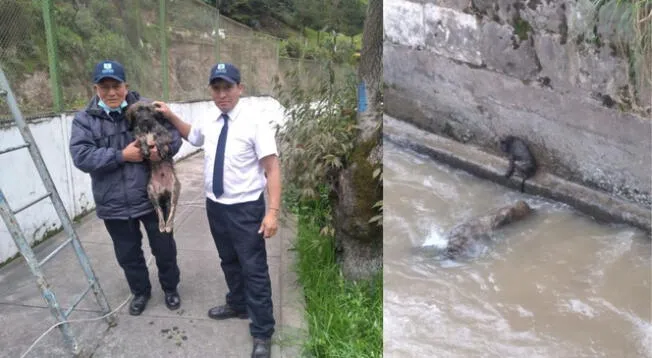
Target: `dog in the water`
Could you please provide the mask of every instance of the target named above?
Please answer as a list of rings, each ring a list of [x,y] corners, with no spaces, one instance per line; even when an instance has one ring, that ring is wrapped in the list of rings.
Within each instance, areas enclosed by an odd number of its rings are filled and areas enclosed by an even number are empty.
[[[140,101],[131,105],[127,111],[126,116],[129,122],[129,126],[139,143],[143,158],[148,160],[151,170],[147,190],[149,198],[155,208],[159,221],[159,232],[172,232],[175,213],[181,186],[175,171],[172,157],[170,153],[171,134],[162,124],[165,120],[160,113],[156,111],[153,104]],[[149,160],[151,151],[155,146],[162,160],[158,161]],[[166,219],[163,209],[167,209],[168,215]]]
[[[519,200],[514,204],[500,208],[484,216],[476,217],[456,226],[447,233],[448,244],[444,250],[444,256],[450,259],[454,259],[467,252],[474,243],[482,241],[489,241],[495,231],[509,224],[522,220],[531,214],[532,210],[525,201]]]

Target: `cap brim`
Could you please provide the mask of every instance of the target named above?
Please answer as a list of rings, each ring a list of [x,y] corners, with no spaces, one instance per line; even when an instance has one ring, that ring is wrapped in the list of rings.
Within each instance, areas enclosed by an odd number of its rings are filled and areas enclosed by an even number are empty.
[[[217,80],[221,79],[226,81],[232,84],[236,84],[237,82],[231,78],[227,76],[223,75],[217,75],[219,76],[215,76],[210,79],[209,84],[211,84]]]
[[[94,83],[98,83],[102,80],[108,78],[110,78],[116,80],[120,82],[125,82],[124,80],[116,76],[112,75],[105,75],[96,79],[95,79]]]

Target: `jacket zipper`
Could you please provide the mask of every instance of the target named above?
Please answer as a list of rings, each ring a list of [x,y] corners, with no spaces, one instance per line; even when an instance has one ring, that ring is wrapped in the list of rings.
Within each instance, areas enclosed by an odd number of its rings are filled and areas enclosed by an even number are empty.
[[[126,164],[129,162],[125,162],[122,167],[121,170],[121,174],[123,186],[123,192],[125,200],[127,204],[128,212],[128,220],[132,219],[132,209],[131,205],[129,201],[129,197],[127,194],[128,185],[127,185],[125,172],[126,168]],[[118,122],[114,122],[116,127],[118,131],[116,132],[121,132],[120,123]]]

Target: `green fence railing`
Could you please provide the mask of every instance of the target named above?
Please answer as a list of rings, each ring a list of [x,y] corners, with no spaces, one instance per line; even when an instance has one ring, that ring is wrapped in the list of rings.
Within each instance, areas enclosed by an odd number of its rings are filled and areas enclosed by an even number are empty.
[[[197,0],[176,1],[172,0],[0,0],[0,64],[8,76],[25,117],[31,118],[83,108],[93,93],[90,77],[93,64],[109,57],[125,64],[129,86],[148,98],[172,101],[210,100],[206,81],[210,67],[217,61],[228,61],[240,66],[247,95],[273,95],[273,76],[283,77],[286,70],[300,64],[305,67],[306,79],[322,78],[323,68],[315,61],[279,58],[281,40],[253,29],[220,15],[217,9]],[[0,117],[7,117],[9,112],[5,104],[0,102]]]

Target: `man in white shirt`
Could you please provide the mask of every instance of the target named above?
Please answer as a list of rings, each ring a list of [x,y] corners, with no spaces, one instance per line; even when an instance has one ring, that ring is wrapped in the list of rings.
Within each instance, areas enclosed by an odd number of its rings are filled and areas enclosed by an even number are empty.
[[[234,65],[227,63],[218,63],[210,70],[209,83],[213,101],[222,113],[218,118],[190,125],[182,120],[163,102],[154,102],[158,109],[179,131],[183,137],[195,146],[203,146],[205,154],[205,176],[206,206],[210,229],[221,260],[221,264],[229,290],[226,296],[226,304],[211,308],[207,314],[214,319],[251,318],[250,333],[254,339],[252,357],[270,357],[271,343],[275,323],[271,295],[271,285],[268,270],[265,239],[276,234],[281,195],[280,168],[274,132],[266,119],[251,108],[245,107],[238,101],[245,87],[240,82],[240,72]],[[267,186],[269,204],[266,210],[263,192]]]

